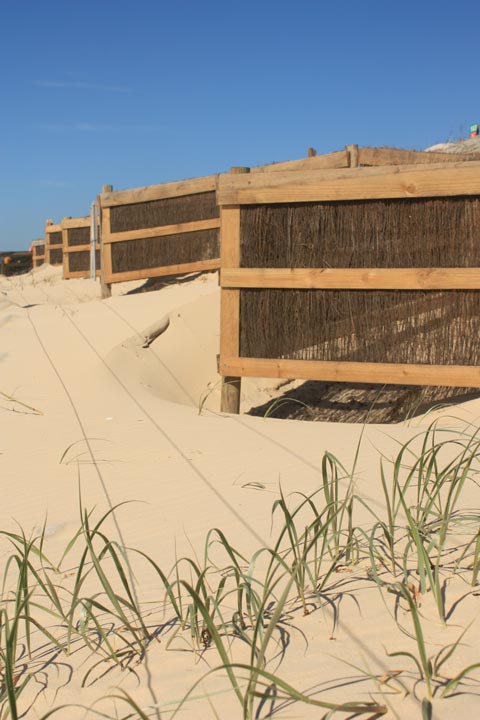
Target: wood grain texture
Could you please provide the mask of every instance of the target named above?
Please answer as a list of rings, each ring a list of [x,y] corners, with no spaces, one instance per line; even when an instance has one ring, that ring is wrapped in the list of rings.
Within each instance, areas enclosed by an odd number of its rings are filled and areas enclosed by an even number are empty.
[[[221,274],[221,286],[225,288],[272,288],[295,289],[366,289],[431,290],[480,289],[480,268],[396,268],[392,269],[360,268],[334,268],[281,269],[263,268],[233,268],[223,267]]]
[[[136,230],[131,230],[105,234],[103,242],[108,244],[125,241],[132,241],[156,237],[166,236],[184,233],[220,228],[220,218],[206,220],[200,220],[170,225],[159,226],[151,228],[143,228]]]
[[[266,173],[279,172],[293,170],[305,170],[345,168],[349,166],[348,154],[346,150],[341,150],[329,154],[313,156],[296,160],[276,163],[257,167],[250,168],[250,173]]]
[[[363,166],[396,165],[416,164],[451,163],[462,161],[476,161],[480,160],[480,153],[475,153],[461,154],[455,153],[416,151],[384,147],[380,148],[374,147],[359,148],[359,164]]]
[[[89,270],[87,271],[79,271],[67,272],[67,273],[64,277],[64,279],[82,279],[89,278],[90,276],[90,272]],[[99,278],[100,276],[101,271],[100,270],[96,270],[96,277]]]
[[[391,167],[353,168],[342,170],[297,171],[240,175],[225,175],[220,177],[218,183],[217,202],[220,206],[231,205],[357,200],[370,199],[432,197],[480,194],[480,162],[428,165],[412,165]]]
[[[103,208],[149,201],[160,199],[200,193],[215,190],[217,175],[213,175],[194,179],[154,185],[126,190],[104,193],[100,194],[100,203]]]
[[[221,303],[220,322],[221,326],[220,339],[220,357],[235,356],[239,353],[240,293],[237,289],[226,289],[221,291]],[[240,207],[229,208],[225,207],[221,211],[221,267],[239,266],[240,258]],[[222,275],[223,269],[219,271]]]
[[[62,228],[61,222],[56,224],[49,224],[45,226],[45,231],[46,235],[57,232],[61,232]]]
[[[414,365],[386,363],[369,363],[302,360],[260,359],[220,356],[219,371],[222,376],[241,376],[313,380],[333,382],[373,383],[411,385],[430,385],[456,387],[480,387],[480,367],[464,366]]]
[[[90,215],[85,217],[75,218],[65,218],[61,221],[60,225],[62,229],[70,229],[80,227],[90,227]]]
[[[104,282],[108,284],[133,280],[138,280],[171,275],[182,274],[215,270],[219,268],[219,260],[217,259],[174,265],[131,271],[117,273],[113,273],[111,269],[111,244],[105,247],[105,258],[106,266]]]

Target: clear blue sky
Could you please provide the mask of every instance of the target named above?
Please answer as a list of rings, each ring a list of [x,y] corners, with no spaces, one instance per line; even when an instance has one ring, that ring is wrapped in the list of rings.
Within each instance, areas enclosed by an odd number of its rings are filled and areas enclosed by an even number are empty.
[[[220,0],[78,0],[0,0],[0,249],[28,248],[31,240],[43,235],[45,219],[84,215],[103,184],[113,184],[116,190],[224,171],[233,165],[251,165],[304,157],[309,145],[321,153],[339,149],[349,143],[422,149],[435,143],[467,135],[469,123],[480,122],[479,44],[480,10],[475,0],[416,0],[316,0]]]

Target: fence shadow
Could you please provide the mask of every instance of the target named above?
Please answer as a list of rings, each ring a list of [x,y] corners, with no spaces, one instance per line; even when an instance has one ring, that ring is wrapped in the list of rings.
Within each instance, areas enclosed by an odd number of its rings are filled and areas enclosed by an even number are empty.
[[[353,423],[396,423],[424,414],[434,406],[456,404],[480,398],[480,390],[476,388],[386,385],[308,381],[293,389],[288,389],[288,384],[280,384],[278,388],[285,387],[285,391],[275,399],[251,408],[247,414],[255,416],[267,416],[271,418]]]
[[[141,293],[156,291],[171,285],[188,283],[210,272],[216,272],[216,270],[209,271],[194,273],[189,273],[187,274],[183,273],[147,279],[144,284],[125,293],[125,295],[131,295]]]

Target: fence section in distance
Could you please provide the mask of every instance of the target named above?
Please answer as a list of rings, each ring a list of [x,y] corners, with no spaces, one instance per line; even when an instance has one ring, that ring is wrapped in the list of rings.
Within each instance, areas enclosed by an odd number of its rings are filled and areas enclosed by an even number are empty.
[[[196,179],[101,194],[101,237],[104,266],[103,281],[108,284],[118,282],[217,269],[220,263],[219,236],[220,219],[215,195],[216,175]]]

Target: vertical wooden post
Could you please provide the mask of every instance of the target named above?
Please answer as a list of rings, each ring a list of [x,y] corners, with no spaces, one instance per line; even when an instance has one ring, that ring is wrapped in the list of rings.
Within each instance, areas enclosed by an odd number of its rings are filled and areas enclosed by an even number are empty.
[[[69,262],[70,256],[69,258],[68,235],[68,230],[64,226],[64,222],[62,219],[61,223],[62,231],[62,238],[63,260],[63,279],[68,279],[69,269]]]
[[[111,283],[106,282],[105,279],[107,272],[107,254],[111,252],[111,244],[107,247],[103,241],[102,232],[100,230],[100,254],[101,270],[100,274],[101,292],[101,298],[104,299],[111,297]],[[113,186],[111,185],[102,185],[102,193],[113,192]],[[101,229],[103,226],[103,212],[100,204],[101,222]]]
[[[359,167],[359,149],[357,144],[353,144],[348,146],[347,144],[346,149],[349,155],[349,167]]]
[[[47,219],[45,225],[45,240],[44,259],[44,263],[50,263],[50,239],[49,234],[47,230],[48,227],[54,224],[54,221],[51,219]]]
[[[221,325],[220,358],[238,357],[239,353],[240,294],[240,289],[221,288]],[[232,268],[240,266],[240,207],[236,206],[221,207],[221,268]],[[224,376],[222,380],[221,403],[221,411],[233,414],[238,414],[240,409],[241,385],[241,377]],[[230,172],[236,174],[250,173],[250,167],[232,167]]]
[[[308,151],[308,157],[314,157],[317,155],[317,151],[312,147],[309,147],[307,153]]]

